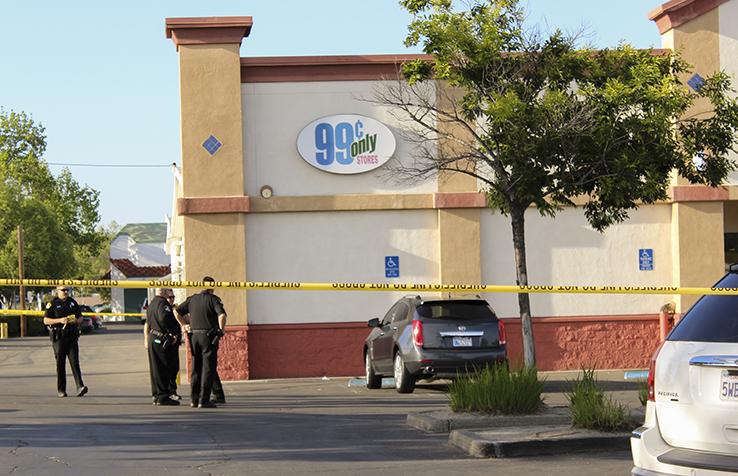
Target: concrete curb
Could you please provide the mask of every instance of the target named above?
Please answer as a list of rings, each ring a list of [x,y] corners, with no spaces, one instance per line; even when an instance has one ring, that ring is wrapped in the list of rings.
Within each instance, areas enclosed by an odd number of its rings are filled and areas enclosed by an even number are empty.
[[[449,411],[439,411],[412,413],[407,416],[406,424],[419,430],[431,433],[446,433],[462,429],[491,429],[503,427],[521,427],[555,425],[568,425],[571,421],[568,408],[561,406],[547,407],[539,413],[531,415],[487,415],[476,413],[456,413]]]
[[[569,426],[557,425],[547,425],[521,428],[500,428],[490,431],[481,431],[457,430],[451,432],[449,436],[449,443],[478,458],[503,458],[545,455],[600,450],[627,450],[630,446],[630,433],[607,433],[588,430],[575,429]]]

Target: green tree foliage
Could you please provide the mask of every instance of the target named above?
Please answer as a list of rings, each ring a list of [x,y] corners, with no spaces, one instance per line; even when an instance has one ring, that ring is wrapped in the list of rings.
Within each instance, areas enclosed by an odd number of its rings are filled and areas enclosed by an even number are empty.
[[[18,250],[16,229],[20,225],[24,230],[24,268],[26,277],[45,278],[61,278],[88,274],[87,263],[80,256],[97,256],[106,244],[104,233],[97,229],[99,221],[99,193],[88,186],[81,186],[73,177],[68,169],[64,169],[58,176],[54,176],[43,158],[46,147],[45,129],[25,113],[0,110],[0,272],[3,276],[18,277]]]
[[[401,0],[401,5],[413,16],[406,41],[408,46],[421,44],[429,59],[420,59],[403,64],[404,80],[377,93],[376,102],[392,106],[398,118],[406,122],[402,134],[415,145],[412,165],[396,165],[391,172],[408,180],[420,180],[444,172],[471,175],[483,183],[490,206],[511,217],[518,284],[528,285],[523,213],[533,205],[543,215],[554,216],[561,207],[574,205],[572,197],[584,197],[584,214],[593,227],[601,231],[612,224],[623,221],[638,204],[666,200],[673,170],[693,183],[719,186],[735,165],[729,158],[738,125],[738,104],[730,95],[730,80],[722,71],[706,78],[699,91],[690,90],[682,81],[689,77],[689,66],[675,53],[636,50],[625,44],[604,51],[578,47],[576,37],[557,31],[546,37],[524,26],[524,13],[516,0],[471,1],[464,10],[449,0]],[[519,301],[523,330],[525,364],[533,367],[535,360],[528,294],[520,294]],[[695,102],[709,106],[706,113],[692,113]],[[440,93],[431,80],[440,80],[448,86]]]

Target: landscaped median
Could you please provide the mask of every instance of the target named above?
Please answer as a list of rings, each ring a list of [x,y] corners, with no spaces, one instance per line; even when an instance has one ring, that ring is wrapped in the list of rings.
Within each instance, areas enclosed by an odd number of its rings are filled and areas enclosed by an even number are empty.
[[[601,450],[627,450],[629,446],[630,431],[643,422],[643,410],[638,401],[638,387],[636,383],[608,381],[606,386],[622,388],[618,393],[619,398],[628,400],[622,407],[626,410],[622,425],[617,427],[609,426],[610,431],[574,427],[572,415],[581,415],[581,408],[572,412],[571,405],[581,400],[582,381],[593,386],[600,388],[600,384],[594,379],[595,371],[585,371],[583,380],[576,372],[554,376],[554,381],[546,382],[550,375],[541,379],[549,389],[557,389],[541,397],[541,403],[535,411],[527,414],[504,414],[498,411],[474,411],[456,412],[448,410],[414,413],[407,415],[407,425],[425,432],[449,434],[449,443],[476,457],[486,457],[499,458],[542,455]],[[549,399],[561,404],[547,405],[542,402]],[[472,377],[481,383],[487,378]],[[450,394],[450,400],[453,404],[455,396]],[[633,410],[628,410],[628,404],[634,406]],[[610,394],[603,401],[610,401]],[[566,390],[561,392],[563,386]]]

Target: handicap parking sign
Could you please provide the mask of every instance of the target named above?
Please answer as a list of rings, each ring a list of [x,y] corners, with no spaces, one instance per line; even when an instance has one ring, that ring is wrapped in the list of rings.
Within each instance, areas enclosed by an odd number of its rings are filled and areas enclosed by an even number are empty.
[[[654,266],[653,249],[639,249],[639,270],[644,271],[650,271],[654,269],[653,266]]]
[[[400,273],[399,264],[399,256],[385,256],[385,278],[399,278]]]

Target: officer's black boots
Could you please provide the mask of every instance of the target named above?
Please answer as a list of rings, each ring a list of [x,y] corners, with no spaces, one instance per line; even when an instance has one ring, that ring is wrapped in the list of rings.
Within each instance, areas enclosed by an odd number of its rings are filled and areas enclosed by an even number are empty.
[[[173,400],[170,398],[166,398],[156,403],[157,405],[166,406],[176,406],[180,405],[180,401]]]
[[[83,397],[87,392],[88,394],[88,387],[83,385],[83,386],[78,389],[77,396],[79,397]],[[66,397],[66,394],[65,395]]]

